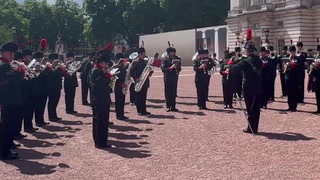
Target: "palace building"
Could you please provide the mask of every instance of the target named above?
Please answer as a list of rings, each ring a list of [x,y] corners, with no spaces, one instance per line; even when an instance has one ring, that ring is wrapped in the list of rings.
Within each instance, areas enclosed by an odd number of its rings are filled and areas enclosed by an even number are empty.
[[[229,46],[232,51],[237,45],[243,48],[243,44],[237,43],[242,41],[245,36],[246,30],[250,28],[253,32],[253,41],[258,49],[261,46],[274,46],[277,51],[280,51],[284,45],[290,46],[292,41],[295,46],[300,37],[305,49],[315,49],[317,44],[317,38],[320,38],[320,0],[230,0],[230,9],[226,22],[228,26],[227,41],[228,48]]]

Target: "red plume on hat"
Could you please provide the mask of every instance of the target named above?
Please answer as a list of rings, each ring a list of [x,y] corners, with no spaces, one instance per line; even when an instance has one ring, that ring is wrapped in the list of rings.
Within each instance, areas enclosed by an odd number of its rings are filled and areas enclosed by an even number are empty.
[[[108,45],[103,49],[105,50],[109,50],[110,52],[113,48],[114,44],[112,42],[108,43]]]
[[[249,41],[252,39],[252,30],[250,29],[247,30],[247,35],[246,40]]]
[[[21,49],[25,49],[26,45],[25,43],[21,43]]]
[[[31,40],[29,40],[28,43],[30,45],[34,42]]]
[[[45,51],[47,49],[48,45],[47,40],[45,39],[41,39],[40,43],[40,47],[42,51]]]

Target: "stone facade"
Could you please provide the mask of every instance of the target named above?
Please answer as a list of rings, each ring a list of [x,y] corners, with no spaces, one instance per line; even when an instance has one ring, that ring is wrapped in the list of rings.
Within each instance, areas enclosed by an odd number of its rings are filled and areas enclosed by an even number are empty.
[[[273,45],[278,52],[284,45],[291,46],[291,39],[294,45],[299,40],[299,36],[304,44],[304,49],[315,49],[317,44],[317,38],[320,38],[320,14],[320,0],[244,0],[231,0],[230,6],[231,5],[227,20],[226,21],[228,25],[228,46],[233,50],[236,45],[237,39],[236,31],[240,32],[245,38],[245,33],[248,28],[253,29],[253,40],[258,49],[262,43],[263,46]],[[266,40],[266,33],[263,31],[268,28],[269,29],[268,44]],[[242,36],[240,36],[240,40],[242,40]]]

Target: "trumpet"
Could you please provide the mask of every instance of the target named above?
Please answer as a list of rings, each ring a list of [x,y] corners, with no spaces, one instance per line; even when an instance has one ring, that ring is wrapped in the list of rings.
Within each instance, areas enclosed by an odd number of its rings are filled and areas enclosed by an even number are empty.
[[[310,66],[310,70],[308,74],[311,75],[314,70],[318,70],[320,67],[320,61],[317,61],[313,62]]]

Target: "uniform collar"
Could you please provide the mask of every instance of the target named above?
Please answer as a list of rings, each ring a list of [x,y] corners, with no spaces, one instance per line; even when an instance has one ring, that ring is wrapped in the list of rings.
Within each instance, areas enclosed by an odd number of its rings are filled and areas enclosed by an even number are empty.
[[[9,64],[11,62],[9,60],[3,57],[0,57],[0,61],[4,62],[5,64]]]
[[[102,66],[101,66],[97,64],[95,64],[94,67],[95,68],[102,70],[103,69]]]

